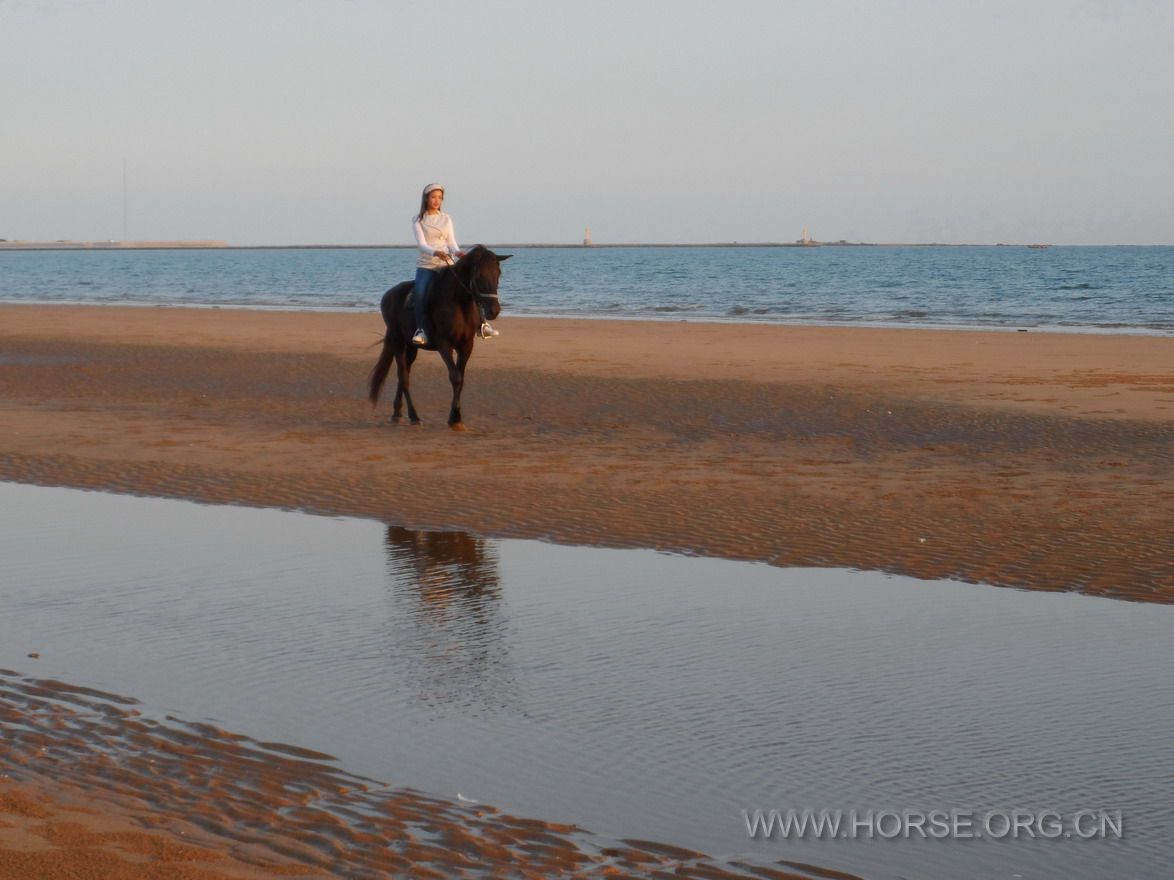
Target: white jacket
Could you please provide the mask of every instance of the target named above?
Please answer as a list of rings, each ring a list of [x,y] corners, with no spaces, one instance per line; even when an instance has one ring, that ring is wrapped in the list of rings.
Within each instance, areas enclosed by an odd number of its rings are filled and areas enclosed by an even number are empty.
[[[460,249],[456,239],[452,221],[448,214],[441,212],[435,214],[425,214],[422,219],[413,217],[413,230],[420,253],[416,267],[437,270],[449,264],[440,254],[447,254],[453,258]]]

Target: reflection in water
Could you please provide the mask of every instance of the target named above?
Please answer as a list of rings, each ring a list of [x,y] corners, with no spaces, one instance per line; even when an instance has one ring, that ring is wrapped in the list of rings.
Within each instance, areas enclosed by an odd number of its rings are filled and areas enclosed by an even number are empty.
[[[427,705],[474,712],[495,711],[511,704],[512,681],[507,620],[502,599],[496,545],[463,532],[431,532],[390,525],[386,534],[387,571],[394,608],[389,623],[390,650],[397,670],[412,679],[417,698]]]
[[[172,713],[269,743],[284,742],[336,755],[350,772],[591,829],[606,837],[655,840],[760,864],[802,860],[880,880],[899,877],[1166,878],[1174,858],[1170,735],[1174,710],[1174,607],[829,570],[792,570],[714,560],[388,529],[385,524],[0,483],[0,666],[142,698],[141,722]],[[958,811],[981,823],[984,812],[1122,810],[1124,840],[749,839],[741,810]],[[69,726],[61,729],[66,756],[78,738]]]

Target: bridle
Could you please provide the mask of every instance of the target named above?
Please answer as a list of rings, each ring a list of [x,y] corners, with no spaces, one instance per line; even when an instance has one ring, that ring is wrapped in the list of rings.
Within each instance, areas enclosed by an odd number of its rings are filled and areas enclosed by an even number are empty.
[[[496,292],[485,292],[473,289],[476,285],[476,281],[473,282],[473,287],[467,284],[455,270],[453,266],[453,275],[464,290],[471,295],[480,308],[481,299],[499,300],[499,294]]]

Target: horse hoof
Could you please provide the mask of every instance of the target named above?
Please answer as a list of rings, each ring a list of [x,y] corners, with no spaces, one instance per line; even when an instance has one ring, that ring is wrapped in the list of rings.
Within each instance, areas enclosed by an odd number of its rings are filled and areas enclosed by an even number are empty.
[[[414,427],[418,428],[423,427],[423,422],[419,419],[414,419],[410,421],[411,427]]]
[[[468,430],[463,422],[455,422],[450,425],[451,429],[455,431],[462,432]]]

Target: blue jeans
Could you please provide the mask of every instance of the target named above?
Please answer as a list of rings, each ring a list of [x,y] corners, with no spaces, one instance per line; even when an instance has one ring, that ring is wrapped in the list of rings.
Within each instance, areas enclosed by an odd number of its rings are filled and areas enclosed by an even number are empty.
[[[437,274],[436,270],[432,270],[424,268],[417,268],[414,284],[414,310],[417,330],[424,328],[425,308],[428,289]]]

